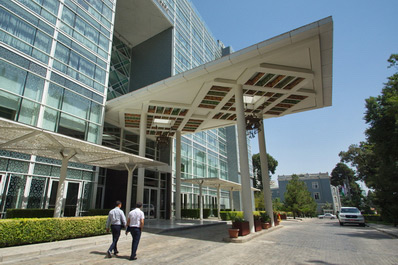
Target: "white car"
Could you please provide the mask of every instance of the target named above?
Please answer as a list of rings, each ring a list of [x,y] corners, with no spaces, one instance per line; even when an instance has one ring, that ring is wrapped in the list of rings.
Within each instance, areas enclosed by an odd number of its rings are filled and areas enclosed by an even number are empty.
[[[153,204],[143,204],[142,209],[142,210],[144,213],[146,218],[150,219],[151,218],[155,218],[155,208]]]
[[[341,208],[340,212],[338,216],[340,225],[342,226],[347,223],[357,224],[361,226],[365,226],[365,220],[358,208],[354,207],[341,207]]]
[[[320,219],[325,219],[323,218],[328,219],[326,218],[332,219],[336,219],[336,215],[334,215],[330,213],[327,213],[323,215],[318,215],[319,220]]]

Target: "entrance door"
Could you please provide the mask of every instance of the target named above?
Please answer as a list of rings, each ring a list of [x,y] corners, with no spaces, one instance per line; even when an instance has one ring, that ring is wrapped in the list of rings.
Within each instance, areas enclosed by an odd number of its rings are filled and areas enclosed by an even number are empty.
[[[77,212],[78,198],[79,193],[80,183],[69,182],[68,185],[67,195],[66,198],[65,203],[64,216],[77,216]]]
[[[147,187],[149,188],[144,188],[144,198],[143,205],[142,209],[145,215],[145,218],[150,219],[154,219],[158,218],[157,214],[158,198],[158,190],[159,189],[150,187],[152,188]]]
[[[66,187],[67,191],[66,194],[66,198],[64,198],[64,205],[63,216],[76,216],[77,214],[77,208],[79,195],[80,183],[70,182],[65,182]],[[55,208],[57,191],[58,189],[58,180],[53,180],[51,186],[51,191],[50,189],[48,208]]]

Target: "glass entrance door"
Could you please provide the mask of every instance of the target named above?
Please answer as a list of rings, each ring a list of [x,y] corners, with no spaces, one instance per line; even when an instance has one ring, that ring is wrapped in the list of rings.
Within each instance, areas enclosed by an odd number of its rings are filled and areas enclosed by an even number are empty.
[[[143,210],[146,219],[154,219],[158,218],[157,214],[157,210],[158,202],[157,203],[158,197],[158,190],[157,188],[147,187],[149,188],[144,188],[144,198],[142,210]]]

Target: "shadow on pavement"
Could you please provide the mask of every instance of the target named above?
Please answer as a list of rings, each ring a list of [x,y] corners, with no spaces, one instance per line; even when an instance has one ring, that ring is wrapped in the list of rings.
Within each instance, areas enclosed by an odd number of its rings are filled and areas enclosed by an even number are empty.
[[[94,254],[104,256],[104,259],[109,259],[106,256],[106,251],[91,251],[90,254]],[[121,259],[125,259],[129,260],[130,256],[126,255],[112,255],[112,258]]]
[[[337,265],[339,264],[325,262],[320,260],[310,260],[306,262],[311,263],[320,264],[331,265]]]
[[[223,240],[224,237],[228,237],[228,230],[231,226],[232,225],[225,224],[221,224],[219,225],[211,226],[197,227],[185,230],[169,231],[161,233],[161,235],[179,237],[194,239],[198,240],[211,241],[215,242],[224,243]]]

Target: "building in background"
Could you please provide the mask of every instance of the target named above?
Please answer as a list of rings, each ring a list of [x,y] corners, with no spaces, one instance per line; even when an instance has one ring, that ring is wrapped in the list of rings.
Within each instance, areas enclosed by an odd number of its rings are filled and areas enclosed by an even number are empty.
[[[330,184],[330,177],[328,173],[310,173],[298,175],[300,181],[302,181],[305,183],[308,190],[311,194],[317,204],[317,213],[323,213],[323,206],[327,203],[333,206],[334,213],[341,208],[340,199],[336,188]],[[293,175],[278,175],[279,195],[282,202],[284,201],[284,195],[286,191],[286,187],[288,183],[291,179]]]

